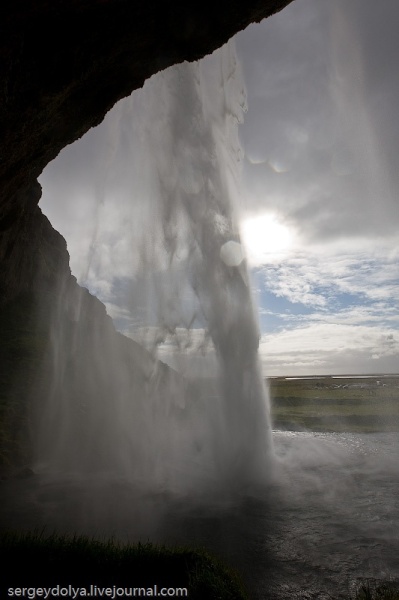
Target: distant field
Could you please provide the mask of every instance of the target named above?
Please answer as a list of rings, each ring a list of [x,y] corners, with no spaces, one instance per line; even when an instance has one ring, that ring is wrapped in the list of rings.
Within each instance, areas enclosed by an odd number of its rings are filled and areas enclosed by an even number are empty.
[[[361,378],[345,377],[300,378],[296,379],[282,378],[272,378],[268,380],[272,405],[273,428],[293,431],[304,430],[327,432],[386,432],[399,431],[399,375]]]

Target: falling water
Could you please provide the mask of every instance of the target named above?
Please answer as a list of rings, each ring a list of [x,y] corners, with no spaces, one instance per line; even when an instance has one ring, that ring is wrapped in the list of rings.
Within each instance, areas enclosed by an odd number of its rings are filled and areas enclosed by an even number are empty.
[[[104,315],[93,315],[88,294],[75,292],[68,309],[74,323],[87,323],[72,334],[56,314],[53,331],[52,389],[42,427],[41,460],[78,469],[112,469],[133,480],[175,491],[203,488],[243,489],[266,480],[271,452],[271,433],[267,395],[258,362],[259,332],[244,255],[239,236],[239,174],[241,154],[237,132],[245,107],[245,94],[232,44],[202,62],[181,64],[153,77],[144,88],[116,106],[101,128],[102,149],[95,157],[96,180],[91,193],[96,200],[88,257],[81,279],[94,291],[111,290],[125,316],[124,329],[141,344],[116,343],[110,323],[103,325]],[[180,374],[159,364],[157,357],[166,357],[168,348],[180,367]],[[80,357],[72,379],[68,371],[72,354]],[[148,354],[140,346],[147,344]],[[69,297],[63,289],[61,297]]]

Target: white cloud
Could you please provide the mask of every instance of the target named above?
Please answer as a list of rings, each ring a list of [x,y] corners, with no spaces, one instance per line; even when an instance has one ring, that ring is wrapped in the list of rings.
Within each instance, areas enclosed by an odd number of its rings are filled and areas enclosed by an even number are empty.
[[[341,0],[332,3],[328,0],[304,0],[293,3],[278,15],[251,28],[238,36],[248,89],[248,114],[241,129],[244,151],[247,157],[244,174],[246,202],[251,210],[277,211],[302,233],[305,244],[368,236],[372,240],[394,235],[398,228],[399,215],[395,189],[398,184],[397,151],[398,128],[396,114],[399,92],[395,76],[396,37],[392,25],[399,15],[397,3],[387,2],[376,18],[372,16],[372,3],[367,0],[348,2]],[[383,45],[391,52],[382,52]],[[387,35],[381,40],[380,31]],[[386,75],[381,82],[381,71]]]
[[[369,372],[397,372],[399,362],[399,337],[397,331],[386,328],[360,325],[350,325],[339,323],[314,323],[294,329],[285,330],[269,335],[263,334],[260,345],[260,352],[262,363],[267,374],[273,375],[292,374],[290,375]]]
[[[366,248],[364,243],[349,243],[346,252],[344,245],[334,244],[317,247],[317,253],[313,247],[297,249],[297,255],[288,256],[281,264],[267,265],[258,271],[263,278],[264,290],[273,295],[296,305],[283,310],[263,308],[262,312],[266,317],[266,332],[273,318],[275,323],[273,332],[263,334],[260,350],[264,370],[271,375],[373,372],[397,372],[399,362],[399,276],[396,253],[392,240],[386,240],[386,245]]]
[[[345,241],[340,249],[337,245],[331,247],[327,246],[316,249],[303,247],[290,254],[279,264],[268,265],[262,268],[265,289],[279,297],[283,297],[293,303],[300,303],[306,306],[332,308],[338,295],[346,294],[357,298],[358,302],[372,302],[381,309],[387,310],[389,301],[397,301],[399,297],[399,272],[392,248],[396,240],[388,242],[388,246],[369,250],[367,254],[362,244],[356,253],[353,247],[350,253],[345,251]]]

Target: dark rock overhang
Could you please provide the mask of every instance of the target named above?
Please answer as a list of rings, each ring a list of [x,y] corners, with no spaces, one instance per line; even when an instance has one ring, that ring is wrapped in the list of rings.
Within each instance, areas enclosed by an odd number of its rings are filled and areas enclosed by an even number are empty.
[[[1,149],[0,172],[0,228],[4,229],[13,218],[10,204],[17,194],[32,186],[46,165],[67,145],[101,122],[105,115],[118,100],[128,95],[154,73],[175,63],[198,59],[224,44],[229,38],[252,22],[258,22],[285,7],[292,0],[193,0],[183,3],[134,0],[3,0],[0,9],[0,125]]]

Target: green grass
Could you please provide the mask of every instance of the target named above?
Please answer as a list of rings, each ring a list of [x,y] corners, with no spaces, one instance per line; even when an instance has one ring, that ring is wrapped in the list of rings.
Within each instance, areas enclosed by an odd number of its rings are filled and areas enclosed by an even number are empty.
[[[42,587],[65,586],[84,587],[89,590],[91,584],[100,587],[141,587],[146,588],[154,586],[169,588],[188,588],[188,598],[198,600],[248,600],[238,575],[218,560],[204,551],[185,548],[168,548],[151,544],[121,544],[113,540],[101,541],[82,536],[62,536],[55,534],[48,536],[36,533],[18,534],[12,532],[3,534],[0,538],[0,562],[2,570],[2,576],[0,580],[0,597],[7,597],[7,589],[11,587]]]
[[[1,566],[0,597],[7,597],[9,588],[33,588],[64,587],[85,588],[89,593],[91,584],[99,589],[116,587],[143,588],[163,587],[183,589],[182,596],[186,587],[188,598],[196,600],[250,600],[237,573],[203,550],[195,550],[182,547],[171,548],[149,544],[121,544],[112,539],[102,541],[82,536],[45,535],[41,533],[24,533],[7,532],[0,535],[0,562]],[[388,582],[371,585],[367,580],[349,600],[399,600],[399,586]]]
[[[399,431],[399,377],[392,376],[388,378],[342,379],[327,377],[320,379],[294,379],[277,378],[269,380],[272,404],[272,412],[273,426],[277,429],[302,430],[342,432],[347,431],[360,433]]]
[[[237,573],[203,550],[195,550],[182,547],[171,548],[149,544],[121,544],[112,539],[102,541],[83,536],[46,535],[42,533],[24,533],[7,532],[0,535],[0,562],[1,566],[0,597],[7,597],[8,588],[70,586],[84,588],[89,592],[91,584],[97,588],[116,587],[148,588],[154,586],[170,588],[187,588],[188,598],[196,600],[250,600]],[[382,583],[371,585],[367,580],[349,600],[399,600],[398,584]]]

